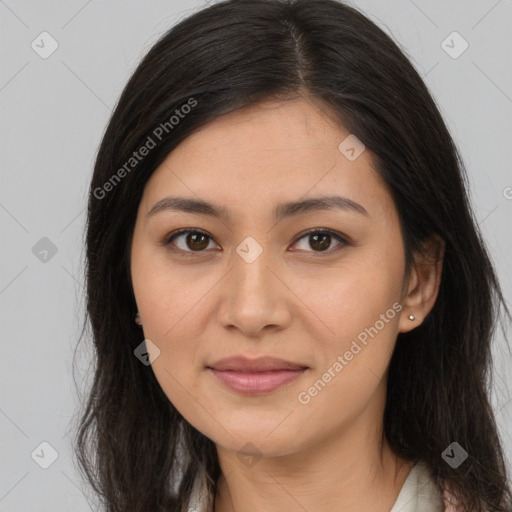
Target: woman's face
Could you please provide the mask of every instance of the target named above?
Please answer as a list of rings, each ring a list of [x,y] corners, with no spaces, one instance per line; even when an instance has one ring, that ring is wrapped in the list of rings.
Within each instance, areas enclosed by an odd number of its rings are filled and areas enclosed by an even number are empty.
[[[145,188],[136,220],[131,257],[131,270],[135,296],[152,362],[152,368],[165,394],[188,422],[224,449],[274,456],[289,454],[311,447],[359,422],[378,428],[385,402],[386,371],[398,333],[412,328],[405,307],[400,314],[404,276],[404,250],[397,214],[391,196],[372,165],[372,155],[330,117],[319,103],[303,99],[291,102],[262,104],[232,113],[207,125],[182,142],[154,173]],[[286,361],[298,368],[258,372],[236,364],[223,371],[212,371],[219,360],[234,356],[253,360],[265,356]],[[159,203],[170,197],[190,200],[189,208],[180,208],[178,202]],[[193,206],[195,201],[207,202],[224,215],[216,217],[208,207]],[[173,237],[177,230],[191,230]],[[322,204],[316,198],[329,198]]]

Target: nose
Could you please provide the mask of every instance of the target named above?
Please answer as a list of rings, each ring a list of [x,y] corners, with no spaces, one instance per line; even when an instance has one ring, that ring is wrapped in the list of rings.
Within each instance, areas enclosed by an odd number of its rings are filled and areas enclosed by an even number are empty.
[[[226,328],[232,330],[238,330],[246,337],[261,337],[271,330],[279,330],[284,329],[290,325],[292,315],[291,311],[293,294],[271,260],[269,251],[265,249],[253,262],[248,262],[235,251],[233,252],[231,268],[225,277],[222,285],[221,300],[218,311],[218,320]]]

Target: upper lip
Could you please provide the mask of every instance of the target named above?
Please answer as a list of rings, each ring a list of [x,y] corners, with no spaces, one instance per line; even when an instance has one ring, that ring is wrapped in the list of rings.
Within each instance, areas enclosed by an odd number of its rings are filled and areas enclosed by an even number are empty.
[[[293,363],[285,360],[266,356],[253,359],[250,359],[244,356],[235,356],[221,359],[208,366],[210,368],[222,371],[228,371],[226,370],[245,372],[259,372],[285,370],[295,370],[304,369],[308,367],[302,365]]]

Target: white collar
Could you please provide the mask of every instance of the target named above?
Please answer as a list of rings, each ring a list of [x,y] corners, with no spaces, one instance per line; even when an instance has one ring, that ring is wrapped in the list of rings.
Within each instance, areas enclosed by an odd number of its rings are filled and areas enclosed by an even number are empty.
[[[390,512],[443,512],[444,508],[442,495],[438,488],[427,467],[422,462],[418,462],[411,469]],[[204,470],[202,468],[196,475],[193,486],[191,497],[185,510],[193,512],[213,512],[213,502],[214,496],[208,493],[206,483],[207,482]]]

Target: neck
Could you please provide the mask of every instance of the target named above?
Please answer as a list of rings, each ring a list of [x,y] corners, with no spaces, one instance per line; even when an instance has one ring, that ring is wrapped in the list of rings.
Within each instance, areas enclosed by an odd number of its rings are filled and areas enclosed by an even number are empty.
[[[386,443],[368,442],[380,436],[364,435],[357,424],[351,429],[352,435],[335,435],[318,444],[289,455],[261,458],[250,469],[241,463],[235,452],[217,448],[221,473],[217,483],[214,512],[302,512],[324,512],[336,510],[347,512],[357,512],[364,510],[387,512],[391,509],[411,469],[411,463],[395,455]]]

